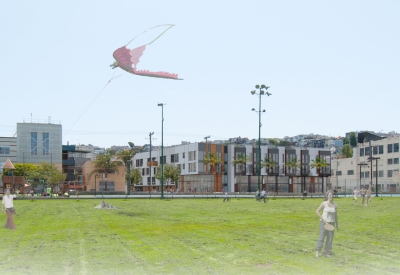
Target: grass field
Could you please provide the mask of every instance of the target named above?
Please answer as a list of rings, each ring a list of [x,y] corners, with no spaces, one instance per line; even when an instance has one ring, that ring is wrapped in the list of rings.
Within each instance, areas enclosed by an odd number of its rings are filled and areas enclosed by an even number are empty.
[[[102,200],[68,199],[16,200],[14,204],[19,215],[13,218],[18,230],[12,231],[1,228],[0,274],[232,274],[400,274],[400,198],[375,198],[370,206],[353,205],[353,200],[349,198],[334,199],[338,205],[339,231],[335,232],[333,247],[334,256],[315,259],[315,250],[319,223],[315,211],[322,199],[270,199],[266,204],[243,198],[223,203],[221,199],[176,199],[170,200],[148,199],[110,199],[105,201],[117,207],[116,210],[94,209]],[[6,216],[3,212],[1,220],[5,223]]]

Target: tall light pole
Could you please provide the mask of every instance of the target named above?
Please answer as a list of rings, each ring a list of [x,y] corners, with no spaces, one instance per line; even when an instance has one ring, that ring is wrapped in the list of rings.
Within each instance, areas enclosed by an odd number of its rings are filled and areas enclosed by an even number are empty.
[[[162,109],[162,130],[161,134],[162,134],[161,155],[161,199],[165,198],[164,197],[164,163],[163,146],[163,123],[164,119],[163,114],[163,109],[164,105],[167,105],[164,103],[158,103],[157,107],[158,106],[160,106]]]
[[[151,192],[151,186],[152,182],[151,171],[152,161],[151,157],[152,145],[152,136],[154,133],[155,132],[151,132],[149,133],[150,147],[150,156],[149,161],[150,159],[149,174],[149,196]]]
[[[266,111],[264,110],[261,111],[261,96],[266,95],[268,96],[273,95],[267,91],[270,87],[263,84],[261,86],[257,84],[255,88],[259,90],[258,92],[255,90],[251,91],[252,96],[253,95],[257,95],[259,98],[259,109],[257,112],[254,107],[252,110],[258,113],[259,117],[259,128],[258,147],[258,172],[258,189],[260,193],[260,187],[261,167],[261,125],[262,127],[261,120],[261,113]]]

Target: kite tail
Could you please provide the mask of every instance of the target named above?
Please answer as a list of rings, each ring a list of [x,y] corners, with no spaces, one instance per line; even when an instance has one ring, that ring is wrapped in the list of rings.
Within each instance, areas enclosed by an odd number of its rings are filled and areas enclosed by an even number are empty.
[[[169,27],[153,40],[149,43],[147,44],[149,45],[159,38],[161,36],[168,30],[174,26],[173,24],[166,24],[162,25],[158,25],[150,28],[140,34],[136,36],[125,45],[126,46],[130,43],[135,39],[141,35],[145,33],[150,30],[158,27],[169,26]]]

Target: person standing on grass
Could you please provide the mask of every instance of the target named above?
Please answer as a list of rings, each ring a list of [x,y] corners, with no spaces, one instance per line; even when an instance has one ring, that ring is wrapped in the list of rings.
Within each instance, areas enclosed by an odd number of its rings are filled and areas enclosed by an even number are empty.
[[[225,193],[225,197],[223,201],[224,203],[226,201],[230,201],[230,199],[228,195],[228,194],[227,190]]]
[[[357,203],[359,192],[358,188],[357,188],[353,191],[354,201],[354,205],[357,205]]]
[[[367,197],[365,206],[366,206],[372,202],[371,195],[371,188],[370,186],[366,192],[366,197]]]
[[[366,190],[364,187],[364,185],[360,191],[360,194],[362,198],[362,205],[364,205],[365,198]]]
[[[5,227],[6,228],[15,230],[16,229],[15,225],[13,221],[13,214],[16,214],[16,212],[13,205],[13,197],[10,193],[10,189],[8,189],[7,188],[6,193],[3,197],[2,202],[2,212],[6,211],[7,219]]]
[[[339,230],[338,224],[337,211],[337,205],[333,201],[333,193],[331,190],[326,193],[325,199],[318,208],[316,212],[320,219],[320,235],[316,247],[316,257],[319,257],[322,247],[323,247],[324,239],[326,239],[325,244],[325,248],[326,256],[329,257],[332,255],[332,243],[334,235],[334,230],[330,231],[325,229],[324,224],[328,223],[335,227],[336,224],[336,229]],[[322,216],[321,212],[322,210]]]

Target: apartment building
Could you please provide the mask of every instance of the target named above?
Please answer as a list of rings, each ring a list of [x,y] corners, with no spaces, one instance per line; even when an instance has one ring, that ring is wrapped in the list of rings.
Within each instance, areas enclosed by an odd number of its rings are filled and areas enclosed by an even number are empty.
[[[203,143],[190,143],[168,147],[164,147],[164,164],[173,164],[181,168],[181,178],[177,183],[168,183],[165,187],[183,191],[196,190],[196,192],[206,192],[210,190],[217,192],[227,191],[232,192],[255,192],[260,182],[260,187],[271,191],[294,192],[302,192],[302,188],[306,188],[311,192],[322,192],[322,185],[316,186],[319,178],[325,178],[325,188],[328,187],[329,181],[331,157],[329,149],[312,148],[308,149],[277,147],[270,145],[261,145],[261,160],[272,159],[275,165],[267,170],[265,167],[261,168],[260,181],[258,178],[259,157],[258,148],[251,145],[239,145],[231,144],[227,145],[201,142]],[[161,166],[161,150],[153,150],[136,154],[132,162],[134,167],[140,169],[143,181],[134,187],[139,191],[161,190],[160,182],[154,177]],[[209,153],[213,153],[222,161],[213,169],[208,165],[204,164],[204,160]],[[318,157],[324,159],[328,166],[318,171],[311,167],[311,163]],[[245,165],[233,165],[233,160],[243,153],[248,159]],[[296,169],[288,169],[284,164],[293,159],[298,160],[300,164]]]

